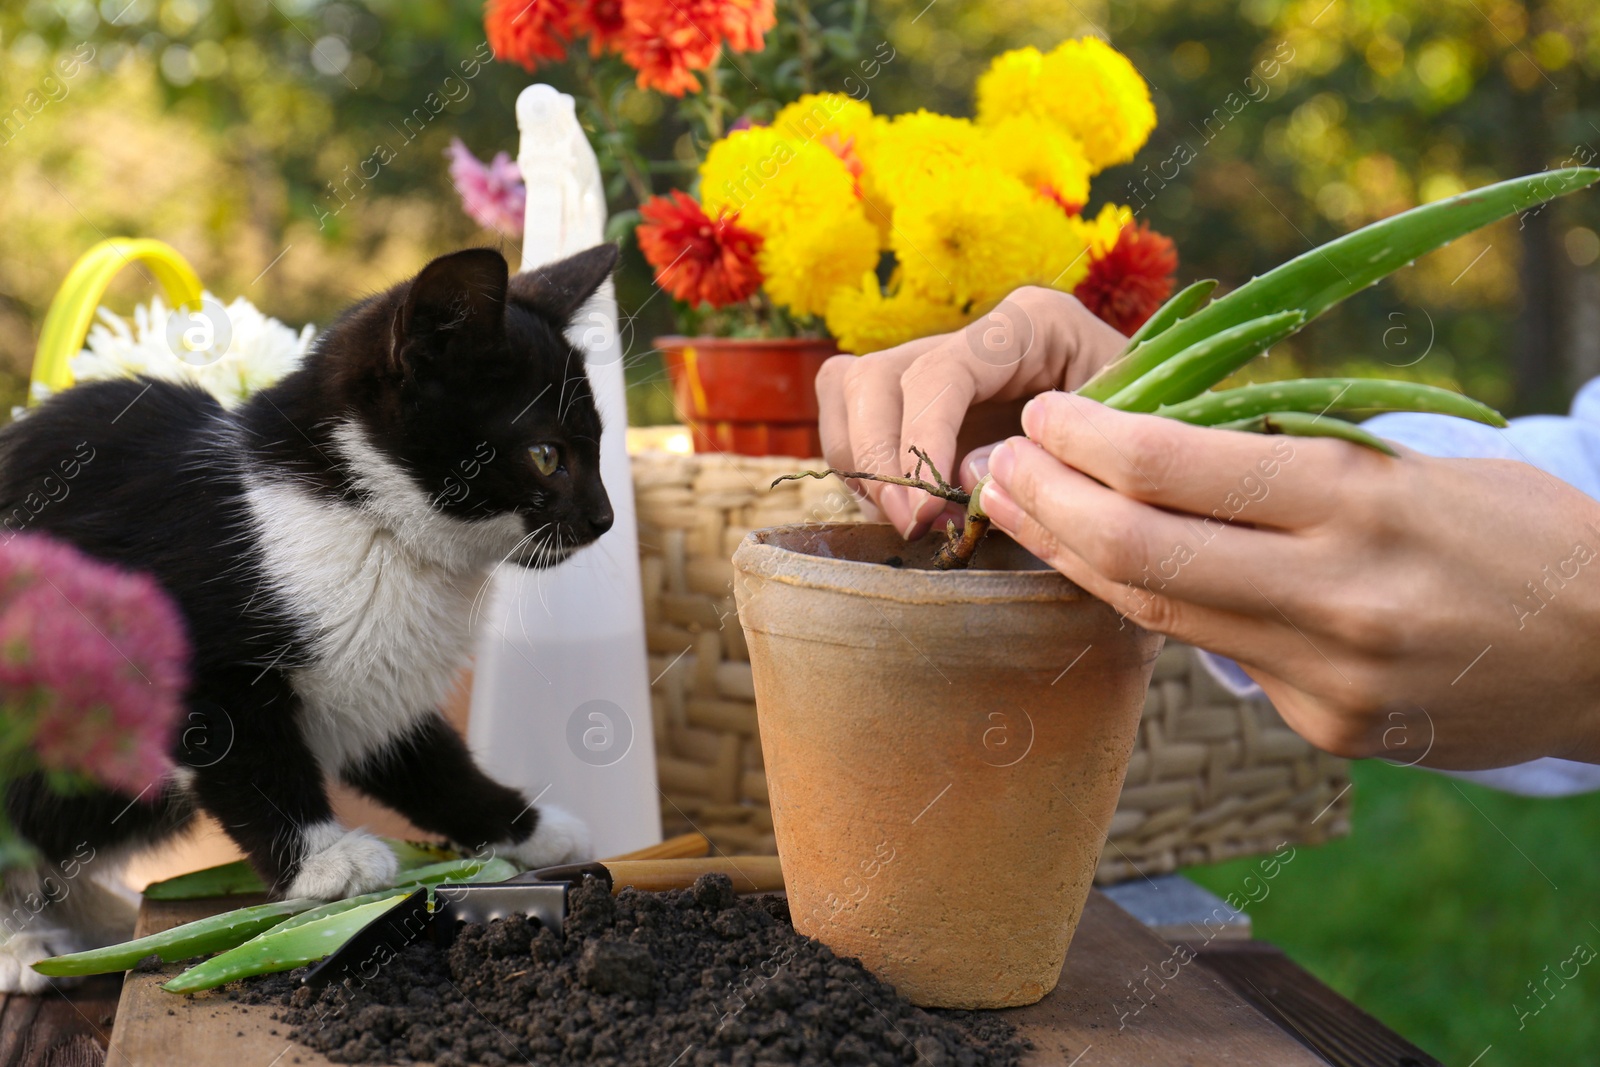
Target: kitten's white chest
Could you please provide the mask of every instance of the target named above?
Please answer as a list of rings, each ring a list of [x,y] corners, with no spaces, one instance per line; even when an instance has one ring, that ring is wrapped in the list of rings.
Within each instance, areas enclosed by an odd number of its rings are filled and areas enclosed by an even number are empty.
[[[366,509],[325,499],[288,482],[268,480],[251,485],[246,493],[262,539],[265,566],[274,588],[311,632],[311,657],[289,674],[303,705],[302,722],[307,741],[323,769],[331,774],[371,753],[439,708],[471,650],[473,606],[496,559],[518,541],[522,525],[515,517],[470,524],[434,512],[418,489],[407,503],[421,510],[416,517],[427,529],[395,520],[395,494],[406,492],[405,484],[388,486],[388,508]]]

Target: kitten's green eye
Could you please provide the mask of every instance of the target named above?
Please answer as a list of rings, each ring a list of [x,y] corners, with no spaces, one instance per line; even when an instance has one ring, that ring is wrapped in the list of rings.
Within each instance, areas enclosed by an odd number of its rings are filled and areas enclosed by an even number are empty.
[[[555,446],[547,444],[539,444],[530,448],[529,453],[535,467],[541,475],[547,476],[554,475],[560,464],[560,455],[558,450]]]

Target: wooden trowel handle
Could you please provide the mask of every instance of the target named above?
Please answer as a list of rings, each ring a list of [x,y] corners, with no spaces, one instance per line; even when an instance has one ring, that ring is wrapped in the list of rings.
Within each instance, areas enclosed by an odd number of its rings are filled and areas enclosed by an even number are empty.
[[[782,872],[777,856],[736,856],[674,859],[606,861],[605,865],[612,874],[614,891],[627,887],[649,891],[659,891],[690,888],[699,876],[709,873],[724,874],[730,878],[737,894],[780,891],[785,889]]]
[[[711,846],[707,838],[695,831],[667,839],[658,844],[615,856],[603,861],[659,859],[693,857],[705,857],[711,852]]]

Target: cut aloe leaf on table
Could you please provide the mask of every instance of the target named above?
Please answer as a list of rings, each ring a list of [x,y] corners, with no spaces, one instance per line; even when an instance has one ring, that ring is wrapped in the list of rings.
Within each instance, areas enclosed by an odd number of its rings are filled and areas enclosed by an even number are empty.
[[[456,859],[403,870],[390,888],[333,902],[308,898],[250,906],[192,922],[164,932],[109,947],[50,958],[33,965],[37,972],[51,976],[76,976],[124,971],[153,954],[168,962],[230,950],[282,929],[289,930],[415,890],[416,886],[455,882],[501,882],[519,873],[519,868],[501,857],[486,859]]]
[[[145,899],[169,901],[267,892],[267,887],[247,861],[241,860],[188,873],[150,884],[144,891]],[[385,842],[395,854],[401,871],[458,858],[458,852],[445,845],[386,838]]]
[[[1594,183],[1600,171],[1592,168],[1565,168],[1512,179],[1421,206],[1374,223],[1311,250],[1251,281],[1169,326],[1100,371],[1078,391],[1093,400],[1106,401],[1173,356],[1207,338],[1251,320],[1289,309],[1303,309],[1307,322],[1339,302],[1421,256],[1485,225]]]
[[[124,971],[153,954],[169,962],[231,949],[298,914],[322,906],[326,902],[309,897],[239,909],[179,926],[169,930],[109,947],[48,958],[32,965],[37,972],[52,977],[80,976]]]
[[[176,993],[193,993],[213,988],[242,978],[294,969],[326,957],[362,928],[410,895],[410,891],[397,891],[384,898],[283,931],[272,931],[188,969],[162,986],[165,991]]]

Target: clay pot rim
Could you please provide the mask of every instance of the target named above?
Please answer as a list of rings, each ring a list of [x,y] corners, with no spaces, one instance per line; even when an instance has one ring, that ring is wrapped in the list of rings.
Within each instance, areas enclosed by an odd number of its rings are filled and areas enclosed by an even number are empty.
[[[859,532],[865,527],[893,528],[885,523],[820,522],[790,524],[751,531],[741,542],[733,557],[735,571],[786,584],[894,602],[928,604],[936,603],[1083,602],[1095,599],[1056,570],[1007,570],[974,568],[963,571],[940,571],[890,567],[879,563],[815,555],[771,543],[772,538],[801,531],[814,535],[840,530]]]
[[[826,347],[834,354],[838,353],[837,341],[829,337],[807,338],[742,338],[705,335],[688,336],[680,335],[666,335],[654,338],[652,344],[659,349],[680,348],[690,346],[705,349],[747,348],[754,347],[765,348],[777,351],[814,349]]]

